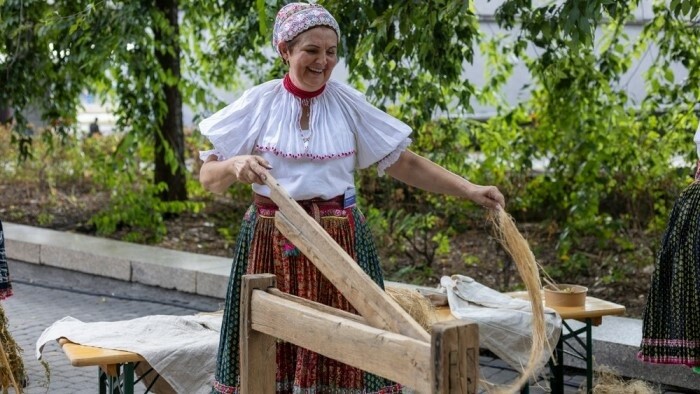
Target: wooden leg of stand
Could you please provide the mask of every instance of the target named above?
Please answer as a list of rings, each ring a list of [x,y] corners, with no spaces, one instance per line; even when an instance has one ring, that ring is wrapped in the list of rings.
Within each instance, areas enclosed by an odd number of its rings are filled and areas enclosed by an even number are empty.
[[[251,325],[251,298],[254,290],[264,291],[271,287],[275,287],[276,283],[275,275],[267,274],[258,275],[243,275],[240,308],[241,313],[240,320],[240,366],[241,370],[240,393],[245,394],[273,394],[276,390],[276,383],[275,379],[277,366],[276,361],[276,339],[263,333],[252,330]]]

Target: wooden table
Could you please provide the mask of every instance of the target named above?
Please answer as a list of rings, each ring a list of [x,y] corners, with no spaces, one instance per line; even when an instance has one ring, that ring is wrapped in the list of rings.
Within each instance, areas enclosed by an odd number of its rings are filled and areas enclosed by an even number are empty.
[[[115,393],[134,394],[135,376],[134,370],[137,364],[146,360],[141,355],[131,352],[87,346],[73,343],[62,337],[59,342],[64,352],[72,365],[77,367],[94,366],[99,366],[98,374],[99,394]]]
[[[584,307],[552,307],[561,316],[563,325],[561,335],[555,349],[553,356],[550,360],[550,367],[552,374],[550,381],[550,387],[553,394],[564,393],[564,344],[570,349],[567,353],[586,362],[586,372],[587,392],[592,393],[593,373],[593,358],[592,327],[601,325],[604,316],[621,315],[625,313],[626,308],[622,305],[593,297],[587,296]],[[439,321],[454,319],[448,307],[437,309]],[[528,296],[526,291],[505,293],[519,299],[529,300]],[[582,328],[575,330],[568,324],[566,320],[577,320],[585,323]],[[578,343],[583,352],[575,347],[573,343]],[[585,340],[581,338],[585,334]]]

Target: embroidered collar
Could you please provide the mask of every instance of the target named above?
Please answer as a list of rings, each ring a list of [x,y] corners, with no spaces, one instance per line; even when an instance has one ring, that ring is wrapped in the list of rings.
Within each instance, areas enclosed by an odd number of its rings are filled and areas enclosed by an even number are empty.
[[[283,84],[286,90],[293,94],[295,96],[301,99],[310,99],[315,97],[321,94],[324,90],[326,85],[323,86],[319,89],[315,91],[311,92],[305,91],[295,86],[290,78],[289,74],[286,74],[283,81]]]

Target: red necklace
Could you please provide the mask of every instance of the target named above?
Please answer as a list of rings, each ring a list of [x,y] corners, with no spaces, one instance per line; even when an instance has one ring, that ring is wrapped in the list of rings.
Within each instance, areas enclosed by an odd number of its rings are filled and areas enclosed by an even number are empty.
[[[283,84],[287,91],[291,92],[295,96],[301,99],[310,99],[315,97],[319,95],[323,92],[325,88],[325,84],[319,89],[315,91],[311,92],[306,91],[301,89],[294,85],[289,75],[290,74],[286,74],[283,80]]]

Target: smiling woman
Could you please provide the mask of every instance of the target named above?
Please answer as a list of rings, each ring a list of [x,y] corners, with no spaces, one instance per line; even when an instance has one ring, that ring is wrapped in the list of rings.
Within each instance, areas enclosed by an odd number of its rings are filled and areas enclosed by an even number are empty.
[[[248,89],[239,99],[200,123],[201,132],[214,145],[212,150],[201,152],[200,182],[210,191],[222,193],[235,182],[251,184],[256,197],[244,218],[234,254],[223,320],[214,392],[235,393],[239,391],[239,334],[241,277],[245,274],[272,273],[276,275],[278,288],[282,291],[352,313],[357,313],[350,303],[276,227],[274,217],[278,207],[270,198],[271,191],[265,184],[268,174],[275,178],[286,192],[303,207],[374,282],[383,288],[383,278],[375,245],[364,217],[355,204],[354,171],[377,164],[379,175],[387,174],[410,185],[429,191],[466,198],[481,206],[493,209],[505,206],[504,198],[496,187],[476,185],[409,151],[411,127],[368,103],[363,94],[349,86],[331,79],[331,74],[338,61],[337,53],[340,30],[334,17],[320,5],[291,2],[277,13],[272,44],[290,70],[285,76]],[[401,385],[288,343],[279,342],[277,346],[277,393],[397,393],[403,390]]]

